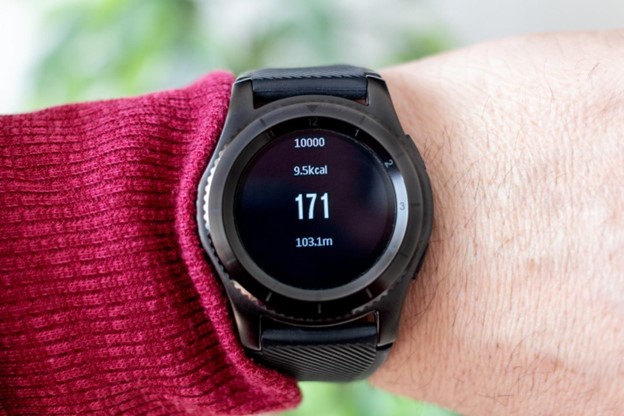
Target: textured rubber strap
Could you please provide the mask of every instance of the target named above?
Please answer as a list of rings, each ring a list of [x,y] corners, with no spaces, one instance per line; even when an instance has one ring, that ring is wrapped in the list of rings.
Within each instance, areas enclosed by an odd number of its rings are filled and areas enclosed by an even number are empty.
[[[293,96],[304,95],[328,95],[341,97],[354,100],[367,98],[367,83],[366,74],[369,72],[362,68],[346,65],[334,65],[334,66],[300,68],[270,68],[257,70],[248,74],[252,81],[254,97],[261,100],[270,101]]]
[[[317,381],[351,381],[368,377],[386,358],[388,349],[379,350],[376,346],[377,336],[377,330],[374,324],[348,325],[338,327],[321,329],[294,327],[271,329],[266,329],[261,336],[262,351],[257,353],[257,357],[266,364],[300,380]]]
[[[373,372],[385,359],[389,348],[377,348],[377,328],[375,323],[359,324],[348,323],[328,328],[316,328],[288,326],[263,328],[260,335],[261,351],[253,353],[262,362],[300,380],[331,381],[350,381],[365,378]],[[261,69],[245,75],[251,79],[254,96],[254,100],[267,101],[302,95],[330,95],[354,100],[367,99],[368,82],[366,75],[373,72],[358,67],[343,65],[334,66],[282,69]]]

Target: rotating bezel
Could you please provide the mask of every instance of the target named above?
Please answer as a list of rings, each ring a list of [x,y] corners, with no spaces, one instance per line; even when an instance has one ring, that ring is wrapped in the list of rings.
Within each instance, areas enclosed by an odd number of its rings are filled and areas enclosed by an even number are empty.
[[[418,244],[423,228],[423,195],[415,156],[406,146],[412,145],[405,136],[398,136],[366,110],[366,105],[335,97],[307,96],[289,98],[263,107],[262,113],[233,137],[218,157],[208,168],[200,186],[200,197],[203,201],[202,214],[205,229],[228,279],[259,305],[272,313],[287,319],[322,320],[346,316],[355,309],[364,310],[387,292],[399,279],[403,278],[419,249]],[[384,164],[392,184],[396,201],[396,222],[390,241],[376,263],[362,275],[345,285],[329,289],[311,290],[289,286],[269,276],[260,269],[246,251],[238,234],[234,216],[235,192],[241,176],[255,153],[271,140],[286,126],[296,128],[299,124],[304,127],[330,128],[359,140],[374,151]]]

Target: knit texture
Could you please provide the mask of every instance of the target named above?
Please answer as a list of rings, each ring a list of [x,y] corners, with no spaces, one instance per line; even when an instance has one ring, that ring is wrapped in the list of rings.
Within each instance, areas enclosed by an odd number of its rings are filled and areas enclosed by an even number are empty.
[[[211,269],[198,238],[195,217],[197,185],[218,139],[226,113],[232,81],[230,73],[215,73],[186,88],[126,99],[63,106],[29,114],[0,117],[0,415],[76,414],[173,415],[184,414],[248,414],[292,407],[300,400],[294,381],[254,364],[244,354],[235,335],[224,292]]]

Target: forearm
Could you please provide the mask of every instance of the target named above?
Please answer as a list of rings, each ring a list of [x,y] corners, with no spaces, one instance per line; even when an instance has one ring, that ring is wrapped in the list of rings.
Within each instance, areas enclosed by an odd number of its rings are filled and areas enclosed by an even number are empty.
[[[590,412],[615,414],[624,407],[624,265],[621,254],[624,248],[623,193],[624,135],[624,63],[620,57],[624,39],[621,33],[538,36],[496,42],[388,70],[385,74],[403,124],[422,151],[432,182],[436,207],[434,231],[428,257],[408,299],[399,340],[386,366],[376,377],[374,382],[399,393],[439,403],[467,414],[572,414]]]

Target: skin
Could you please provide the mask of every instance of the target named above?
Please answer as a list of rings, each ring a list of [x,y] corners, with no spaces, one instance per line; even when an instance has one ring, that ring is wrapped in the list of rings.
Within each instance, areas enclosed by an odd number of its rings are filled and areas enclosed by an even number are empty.
[[[538,35],[499,40],[389,69],[383,72],[405,130],[413,137],[425,160],[434,191],[435,221],[429,252],[418,280],[412,285],[404,308],[399,338],[388,360],[371,380],[375,385],[398,394],[435,403],[467,415],[528,415],[575,414],[621,415],[624,410],[624,60],[624,31]]]

